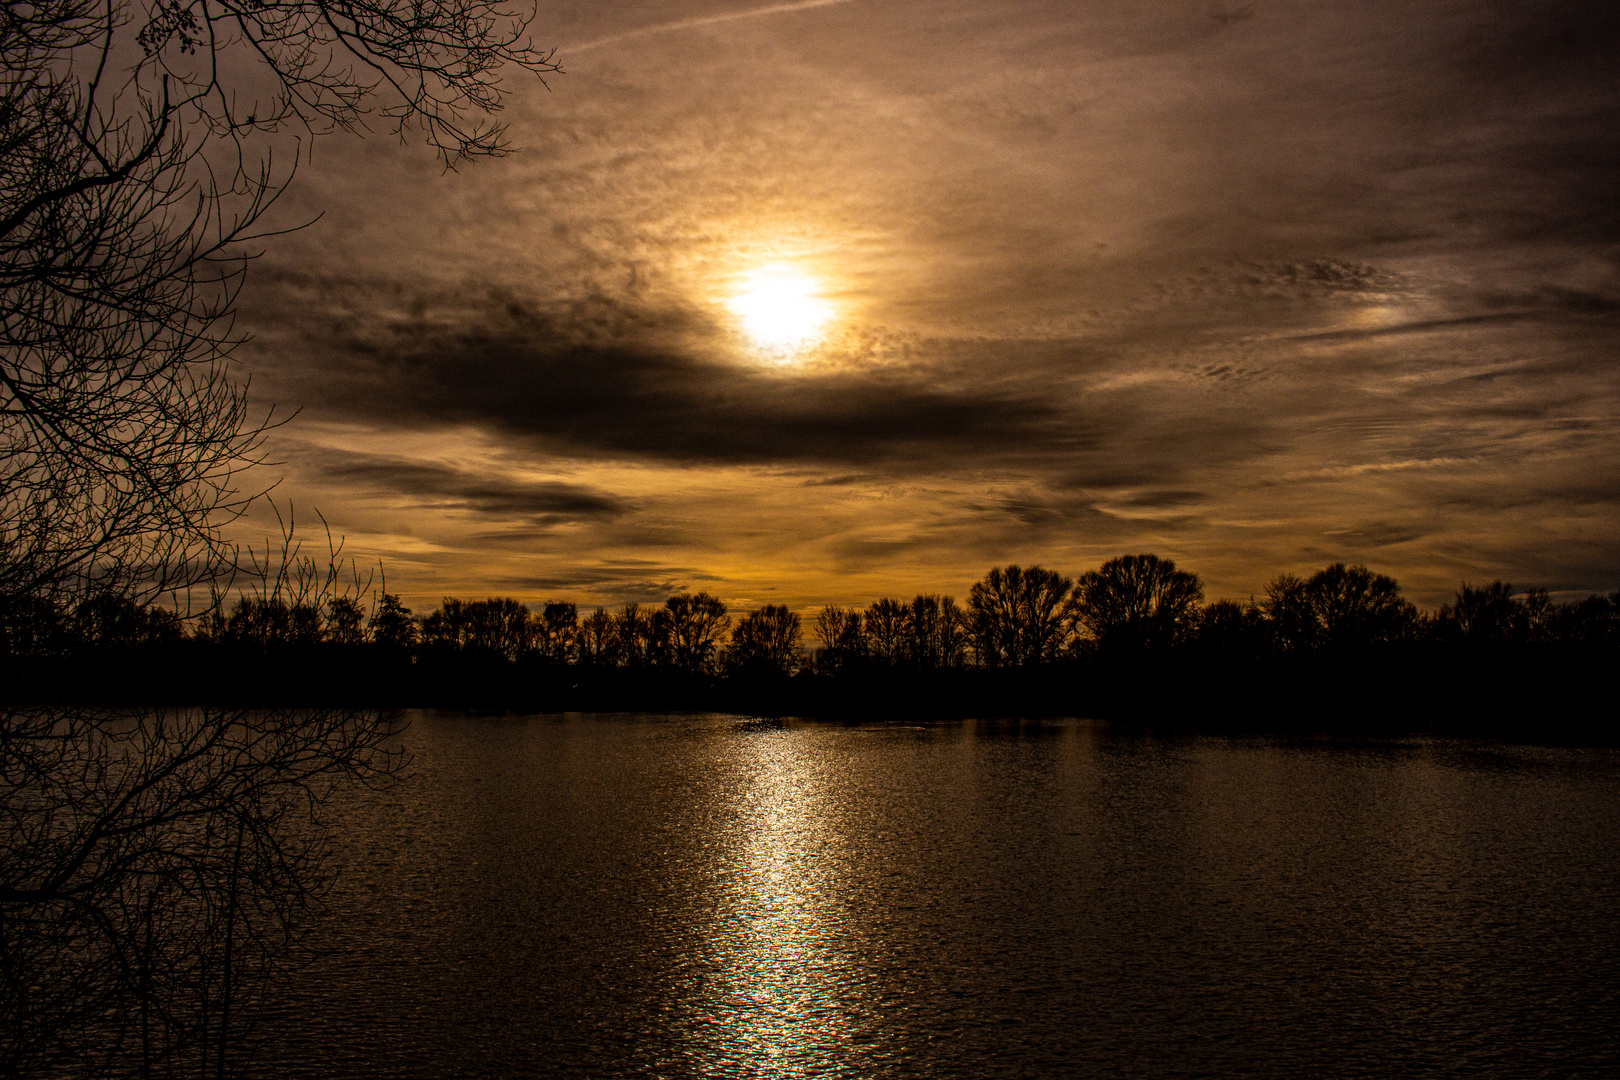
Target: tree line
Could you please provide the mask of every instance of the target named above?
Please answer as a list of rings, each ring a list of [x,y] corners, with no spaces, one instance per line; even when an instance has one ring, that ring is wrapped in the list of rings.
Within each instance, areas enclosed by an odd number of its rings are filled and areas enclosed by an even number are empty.
[[[63,655],[86,649],[181,643],[236,651],[321,647],[366,650],[416,664],[467,656],[591,670],[670,670],[697,676],[787,677],[799,673],[826,676],[887,671],[925,672],[964,669],[1025,670],[1086,659],[1142,661],[1183,655],[1252,660],[1418,646],[1469,647],[1614,645],[1620,638],[1620,592],[1559,605],[1543,589],[1517,593],[1506,582],[1459,586],[1451,603],[1425,612],[1403,597],[1395,579],[1360,565],[1332,564],[1306,577],[1274,576],[1260,598],[1206,602],[1200,577],[1155,554],[1117,556],[1074,579],[1040,565],[995,567],[971,587],[965,603],[937,594],[878,599],[864,608],[829,605],[810,615],[811,647],[800,614],[771,603],[735,617],[722,600],[705,591],[673,594],[662,605],[631,604],[584,613],[570,600],[530,605],[510,596],[476,600],[445,598],[434,611],[416,615],[393,592],[337,589],[305,572],[299,586],[217,601],[202,616],[186,620],[171,610],[108,593],[64,606],[43,600],[0,605],[0,656]]]

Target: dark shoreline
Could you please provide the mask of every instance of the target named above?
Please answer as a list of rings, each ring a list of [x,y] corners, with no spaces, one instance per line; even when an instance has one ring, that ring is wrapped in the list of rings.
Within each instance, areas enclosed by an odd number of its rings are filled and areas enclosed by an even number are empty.
[[[700,674],[662,667],[634,670],[475,655],[403,656],[370,646],[315,645],[267,650],[184,641],[5,660],[0,666],[6,699],[13,704],[110,707],[203,706],[242,707],[334,706],[388,710],[427,708],[495,712],[728,712],[766,717],[792,716],[849,722],[902,719],[1093,717],[1128,726],[1205,733],[1384,735],[1426,733],[1605,744],[1620,741],[1614,690],[1615,652],[1605,647],[1507,645],[1497,648],[1413,647],[1250,660],[1174,654],[1151,660],[1091,656],[1023,669],[965,667],[928,671],[872,667],[829,674],[808,670],[775,678]]]

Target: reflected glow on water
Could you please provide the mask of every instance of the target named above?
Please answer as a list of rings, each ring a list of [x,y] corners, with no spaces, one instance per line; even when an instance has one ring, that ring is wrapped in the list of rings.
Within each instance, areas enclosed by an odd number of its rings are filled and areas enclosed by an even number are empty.
[[[318,959],[279,988],[258,1074],[283,1080],[559,1077],[1125,1077],[1610,1076],[1620,1055],[1620,751],[1507,747],[1462,741],[1296,744],[1259,740],[1159,739],[1082,724],[760,725],[725,716],[503,717],[415,714],[405,741],[414,758],[412,783],[335,807],[340,874],[329,917],[310,929]]]
[[[701,949],[704,978],[685,1018],[693,1065],[699,1073],[783,1077],[821,1075],[841,1059],[850,1037],[844,994],[857,983],[840,948],[840,860],[829,830],[827,794],[815,759],[804,755],[802,741],[765,735],[746,743],[741,783],[731,794],[735,816],[735,846],[723,860],[718,892],[722,905]]]

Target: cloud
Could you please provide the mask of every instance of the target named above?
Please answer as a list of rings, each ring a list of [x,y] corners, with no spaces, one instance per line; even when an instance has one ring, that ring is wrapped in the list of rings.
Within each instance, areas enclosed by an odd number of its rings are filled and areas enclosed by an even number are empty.
[[[714,332],[693,314],[654,310],[607,298],[552,311],[506,296],[433,301],[434,317],[392,319],[368,313],[364,294],[319,318],[292,313],[309,294],[342,290],[300,281],[283,308],[289,321],[302,320],[306,337],[297,349],[279,349],[266,378],[276,389],[318,415],[410,428],[474,425],[532,442],[550,453],[699,463],[938,467],[947,461],[1026,453],[1033,445],[1048,453],[1091,446],[1114,419],[1080,417],[1056,403],[1044,373],[885,366],[788,372],[716,359],[704,337]]]
[[[573,521],[611,520],[628,512],[632,508],[626,500],[582,486],[557,482],[521,481],[471,473],[447,466],[410,460],[326,450],[312,471],[317,478],[351,492],[397,496],[412,504],[454,508],[494,518],[515,518],[544,526]]]
[[[1587,1],[1413,5],[1170,0],[852,3],[804,16],[749,17],[794,5],[684,0],[679,5],[558,5],[568,40],[603,42],[547,94],[515,99],[507,115],[525,153],[442,177],[432,160],[375,138],[314,162],[299,178],[328,218],[256,264],[243,302],[259,399],[304,409],[296,423],[352,432],[356,451],[420,435],[418,458],[292,476],[379,497],[325,510],[371,515],[374,533],[432,537],[446,582],[507,580],[610,598],[708,574],[754,596],[778,582],[816,600],[962,586],[991,562],[1040,560],[1075,572],[1124,550],[1171,554],[1230,595],[1247,595],[1278,570],[1364,556],[1429,597],[1444,598],[1459,578],[1606,582],[1620,561],[1620,511],[1611,452],[1619,424],[1620,84],[1611,77],[1620,8]],[[801,258],[821,269],[853,327],[820,365],[794,370],[749,361],[712,314],[727,282],[761,259]],[[590,569],[641,552],[651,565]],[[415,508],[389,517],[388,492]]]
[[[738,20],[801,12],[849,3],[854,0],[792,0],[792,2],[780,3],[741,10],[694,17],[655,24],[624,31],[579,44],[567,46],[562,50],[565,57],[636,38],[700,28]]]

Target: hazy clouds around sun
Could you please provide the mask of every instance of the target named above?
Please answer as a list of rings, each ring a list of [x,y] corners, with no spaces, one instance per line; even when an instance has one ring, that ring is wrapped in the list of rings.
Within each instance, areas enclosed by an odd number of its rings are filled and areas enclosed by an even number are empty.
[[[882,581],[958,592],[993,562],[1039,559],[1074,573],[1119,550],[1158,550],[1206,574],[1215,594],[1248,595],[1271,573],[1341,559],[1371,562],[1436,601],[1463,577],[1612,590],[1620,551],[1620,471],[1609,452],[1620,410],[1616,381],[1616,90],[1608,73],[1616,16],[1596,4],[1420,4],[1370,20],[1364,3],[841,3],[739,17],[750,5],[670,1],[548,11],[567,76],[517,95],[507,116],[519,154],[445,175],[427,155],[380,138],[324,150],[295,186],[288,219],[324,210],[321,223],[273,245],[244,299],[260,396],[305,410],[282,431],[290,494],[316,503],[430,597],[443,590],[526,590],[607,602],[685,581],[801,603],[867,597]],[[773,266],[755,324],[741,297]],[[816,363],[749,363],[812,348]]]

